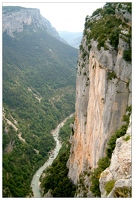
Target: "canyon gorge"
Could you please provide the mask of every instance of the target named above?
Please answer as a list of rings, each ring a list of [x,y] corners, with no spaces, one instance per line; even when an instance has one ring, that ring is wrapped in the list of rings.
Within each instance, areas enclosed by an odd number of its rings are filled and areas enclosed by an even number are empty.
[[[106,3],[103,8],[100,8],[94,11],[91,16],[86,15],[83,33],[79,50],[68,45],[66,41],[62,39],[56,30],[47,19],[41,15],[39,9],[27,8],[16,6],[3,6],[2,14],[3,44],[3,197],[34,197],[33,186],[36,190],[40,181],[41,194],[39,190],[39,196],[46,197],[87,197],[91,198],[96,197],[131,197],[132,179],[132,107],[132,32],[132,3],[129,2],[125,3]],[[58,126],[59,142],[61,149],[56,152],[56,141],[51,133],[64,119],[71,115],[71,113],[75,113],[73,118],[67,120],[63,127],[59,131],[60,125]],[[53,161],[49,167],[39,168],[48,161]],[[36,175],[37,184],[31,181]],[[55,149],[56,153],[52,155],[48,155]],[[41,170],[39,175],[37,169]]]

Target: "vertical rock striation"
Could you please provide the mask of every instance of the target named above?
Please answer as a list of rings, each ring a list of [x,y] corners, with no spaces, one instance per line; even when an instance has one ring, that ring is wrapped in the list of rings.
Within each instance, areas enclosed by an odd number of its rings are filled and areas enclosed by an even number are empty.
[[[117,17],[118,4],[112,4],[107,6],[102,10],[107,11],[107,7],[113,6],[113,11],[116,7],[116,13],[114,12],[113,16],[109,14],[103,16],[102,12],[94,16],[86,18],[85,29],[83,33],[83,38],[80,46],[78,63],[78,67],[76,87],[76,101],[74,129],[74,134],[71,139],[71,144],[70,157],[67,164],[69,168],[69,176],[76,185],[78,181],[80,174],[88,167],[93,168],[97,167],[97,163],[99,159],[105,156],[105,150],[107,142],[110,137],[122,124],[122,118],[126,111],[127,106],[131,104],[131,62],[124,58],[124,52],[129,50],[130,44],[123,38],[127,38],[130,27],[130,25],[122,25],[122,19],[120,19],[120,28],[118,36],[118,43],[116,47],[114,45],[110,40],[111,35],[107,35],[105,42],[100,46],[100,42],[99,38],[101,34],[101,31],[98,35],[98,38],[93,37],[93,32],[97,23],[101,23],[101,20],[106,20],[111,17]],[[106,22],[103,22],[103,26],[105,26]],[[87,28],[87,23],[89,25]],[[126,32],[126,35],[123,33]]]

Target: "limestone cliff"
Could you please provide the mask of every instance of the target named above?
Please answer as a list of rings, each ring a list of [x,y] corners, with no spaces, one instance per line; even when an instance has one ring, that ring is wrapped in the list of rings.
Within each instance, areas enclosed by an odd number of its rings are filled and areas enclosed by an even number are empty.
[[[59,35],[55,28],[53,27],[52,26],[50,22],[40,14],[40,10],[35,8],[27,8],[16,6],[17,7],[8,6],[4,6],[3,9],[2,13],[3,17],[2,22],[2,30],[12,37],[14,37],[14,34],[22,32],[24,29],[25,28],[31,25],[34,32],[38,31],[37,28],[40,28],[44,30],[49,34],[59,40],[66,43]],[[28,29],[27,30],[28,32]]]
[[[83,38],[80,46],[78,63],[76,89],[76,100],[74,130],[74,135],[70,138],[71,144],[70,157],[67,164],[69,168],[69,173],[68,175],[73,182],[77,185],[80,175],[88,168],[92,169],[96,167],[98,160],[104,156],[107,143],[110,137],[123,123],[122,118],[126,111],[127,106],[131,105],[131,70],[132,70],[130,57],[131,47],[131,20],[129,7],[127,4],[113,3],[107,3],[103,9],[99,9],[90,16],[92,17],[86,16],[85,28],[83,34]],[[121,8],[126,10],[125,12],[121,12]]]
[[[132,125],[130,120],[130,124],[128,128],[127,133],[123,136],[117,139],[115,149],[112,155],[111,162],[110,166],[105,170],[101,173],[100,180],[100,185],[101,197],[131,197],[132,177],[132,168],[131,151],[132,147],[131,142],[131,137]],[[113,183],[112,187],[111,183]],[[110,186],[111,186],[111,188],[109,187]],[[108,192],[107,190],[108,187]]]

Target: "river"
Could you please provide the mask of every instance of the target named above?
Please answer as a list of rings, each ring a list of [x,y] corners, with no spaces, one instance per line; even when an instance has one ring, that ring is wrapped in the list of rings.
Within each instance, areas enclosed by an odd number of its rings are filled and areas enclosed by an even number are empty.
[[[37,198],[41,198],[42,196],[41,197],[40,186],[40,182],[39,180],[42,173],[47,167],[51,165],[53,161],[57,156],[62,145],[60,141],[59,140],[59,131],[62,126],[63,128],[63,126],[67,120],[69,118],[73,116],[73,114],[72,114],[68,117],[57,126],[56,129],[55,129],[51,132],[53,136],[55,141],[56,141],[56,146],[54,150],[52,151],[51,152],[49,158],[44,164],[44,165],[39,168],[34,175],[32,180],[31,185],[34,197],[33,195],[33,197]]]

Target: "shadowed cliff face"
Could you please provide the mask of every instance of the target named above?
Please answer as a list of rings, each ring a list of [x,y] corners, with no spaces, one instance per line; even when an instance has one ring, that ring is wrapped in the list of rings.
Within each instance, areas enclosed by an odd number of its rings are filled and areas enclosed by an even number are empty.
[[[78,69],[76,87],[76,107],[74,127],[74,134],[71,139],[71,144],[70,157],[68,162],[69,172],[69,176],[75,184],[76,184],[79,179],[79,175],[88,167],[95,168],[99,159],[105,156],[105,149],[109,138],[122,124],[122,118],[126,111],[127,106],[131,104],[131,63],[126,61],[123,59],[124,51],[128,49],[129,47],[128,43],[122,39],[121,35],[122,33],[120,31],[118,43],[116,50],[107,40],[107,49],[101,47],[98,51],[98,44],[97,40],[92,39],[90,42],[90,51],[89,48],[88,38],[85,34],[82,40],[81,47],[79,52]],[[86,32],[91,32],[90,27]]]

